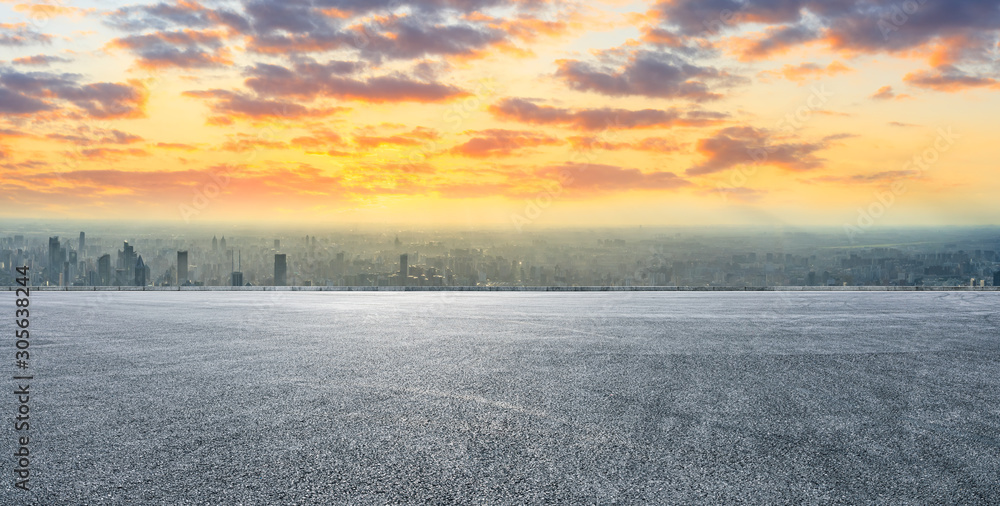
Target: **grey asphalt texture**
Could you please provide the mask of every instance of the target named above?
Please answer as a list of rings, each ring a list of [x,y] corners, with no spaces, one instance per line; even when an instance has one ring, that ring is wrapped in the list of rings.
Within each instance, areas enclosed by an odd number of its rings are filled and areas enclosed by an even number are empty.
[[[78,293],[40,292],[32,295],[32,492],[13,490],[12,457],[4,457],[0,504],[393,504],[397,503],[592,504],[991,504],[1000,500],[1000,293],[470,293],[122,292]],[[0,449],[12,456],[14,398],[0,395],[4,419]],[[0,354],[13,358],[13,340],[5,340]]]

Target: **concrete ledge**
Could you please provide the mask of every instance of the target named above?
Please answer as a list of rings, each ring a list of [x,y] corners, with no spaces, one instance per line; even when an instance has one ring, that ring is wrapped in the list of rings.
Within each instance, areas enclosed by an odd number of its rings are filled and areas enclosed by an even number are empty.
[[[568,287],[550,286],[516,287],[508,286],[403,287],[397,286],[366,287],[362,286],[264,286],[242,287],[211,286],[159,287],[112,286],[102,287],[72,287],[32,286],[30,290],[37,291],[224,291],[245,291],[250,292],[263,291],[346,292],[399,292],[404,291],[423,292],[453,291],[486,292],[626,292],[637,291],[688,292],[772,291],[811,292],[899,291],[904,292],[931,291],[1000,291],[1000,287],[977,287],[961,286],[957,287],[871,286],[790,286],[764,287],[688,287],[663,286],[625,287],[581,286]],[[20,287],[0,287],[0,291],[14,291]]]

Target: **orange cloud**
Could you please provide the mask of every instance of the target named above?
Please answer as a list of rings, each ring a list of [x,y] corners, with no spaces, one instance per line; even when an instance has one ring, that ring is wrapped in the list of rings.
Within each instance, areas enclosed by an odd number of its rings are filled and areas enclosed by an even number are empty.
[[[181,31],[167,32],[158,32],[113,39],[105,47],[111,49],[122,49],[130,51],[138,57],[137,65],[143,69],[184,68],[199,68],[214,67],[232,64],[231,53],[223,44],[228,35],[219,31],[199,31],[187,29]]]
[[[899,94],[895,93],[892,87],[887,85],[882,87],[869,97],[874,100],[903,100],[913,98],[909,95],[905,94]]]
[[[376,148],[382,145],[413,146],[417,146],[422,145],[425,141],[438,139],[439,137],[436,131],[421,127],[417,127],[411,131],[399,134],[386,136],[368,135],[355,135],[354,138],[355,143],[359,148],[366,149]]]
[[[464,143],[449,149],[450,153],[463,156],[481,158],[497,156],[509,156],[522,149],[533,147],[559,145],[563,143],[560,139],[550,136],[533,132],[498,129],[491,129],[481,131],[465,132],[475,136]]]
[[[837,60],[824,67],[814,63],[805,63],[798,65],[786,64],[779,70],[764,71],[758,74],[764,78],[766,83],[768,78],[780,78],[799,83],[808,80],[818,79],[823,77],[852,72],[853,70]]]
[[[313,117],[325,117],[344,112],[351,109],[342,107],[310,108],[291,101],[265,99],[238,92],[216,89],[211,90],[191,91],[182,92],[183,96],[210,100],[210,109],[219,116],[210,117],[208,123],[214,125],[232,125],[233,119],[256,120],[292,120]]]
[[[498,118],[532,124],[563,125],[573,129],[584,130],[661,128],[671,128],[677,126],[702,126],[720,123],[724,120],[726,114],[696,110],[684,112],[677,109],[663,110],[654,109],[632,110],[606,108],[596,109],[582,109],[576,110],[536,104],[529,100],[518,98],[508,98],[489,107],[489,111]]]
[[[671,190],[691,186],[690,182],[671,172],[643,172],[637,169],[598,164],[567,163],[563,165],[546,167],[535,171],[537,176],[559,182],[563,188],[579,193],[593,194],[606,193],[611,191],[646,190]]]
[[[192,151],[196,151],[199,149],[195,146],[190,144],[180,143],[175,143],[159,142],[154,145],[160,149],[171,150]]]
[[[242,152],[255,150],[259,148],[268,149],[283,149],[288,146],[283,142],[269,140],[257,136],[240,133],[229,137],[231,138],[221,145],[220,149],[226,151]]]
[[[567,138],[573,148],[581,150],[595,150],[597,149],[610,151],[625,150],[645,151],[665,153],[679,151],[681,146],[674,140],[660,137],[652,137],[643,139],[637,142],[612,142],[603,140],[597,137],[589,136],[571,136]]]
[[[92,160],[116,160],[128,157],[144,157],[149,156],[148,152],[142,149],[136,148],[121,149],[111,148],[92,148],[90,149],[83,149],[75,153],[71,153],[71,156]]]
[[[913,86],[951,93],[972,89],[1000,89],[1000,81],[992,77],[978,76],[966,73],[954,67],[946,65],[937,68],[932,71],[920,71],[912,72],[904,76],[903,81]]]

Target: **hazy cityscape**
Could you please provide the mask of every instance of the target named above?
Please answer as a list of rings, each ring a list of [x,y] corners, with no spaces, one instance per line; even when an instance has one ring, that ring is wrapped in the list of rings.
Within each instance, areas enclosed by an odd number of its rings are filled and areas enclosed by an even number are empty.
[[[8,227],[0,234],[0,285],[14,285],[17,266],[30,265],[32,286],[721,286],[1000,286],[1000,231],[993,229],[886,230],[867,234],[862,242],[837,230],[727,229],[560,229],[531,233],[514,233],[501,230],[460,231],[348,230],[311,234],[288,231],[265,232],[230,228],[218,231],[136,230],[97,223],[77,232]]]

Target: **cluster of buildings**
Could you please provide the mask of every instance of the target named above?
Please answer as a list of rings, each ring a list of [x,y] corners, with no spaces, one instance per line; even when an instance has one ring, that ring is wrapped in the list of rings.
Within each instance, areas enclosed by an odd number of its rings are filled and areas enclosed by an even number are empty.
[[[30,265],[32,285],[65,286],[483,286],[893,286],[1000,286],[1000,235],[994,230],[888,232],[873,245],[854,245],[837,233],[717,230],[708,232],[611,229],[594,231],[555,230],[545,234],[515,234],[499,231],[401,233],[349,232],[274,238],[246,232],[227,236],[185,236],[177,234],[134,233],[126,240],[107,230],[98,237],[22,233],[0,235],[0,285],[13,285],[15,266]]]

